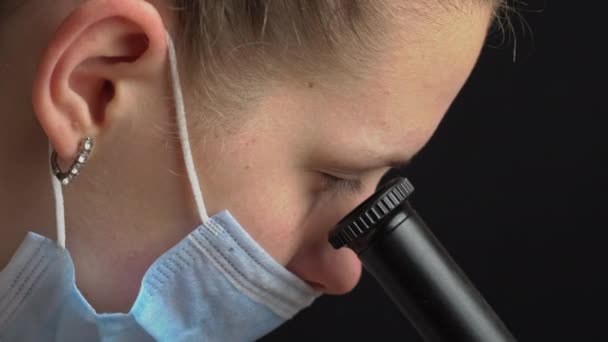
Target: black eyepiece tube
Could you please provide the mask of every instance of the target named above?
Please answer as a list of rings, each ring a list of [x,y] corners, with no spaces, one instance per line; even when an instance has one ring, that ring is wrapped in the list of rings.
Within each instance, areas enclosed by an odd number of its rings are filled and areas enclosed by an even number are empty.
[[[336,248],[347,246],[356,252],[368,272],[372,274],[406,318],[410,321],[425,341],[438,342],[491,342],[516,341],[504,324],[410,205],[407,199],[413,191],[413,187],[406,178],[397,177],[389,182],[340,221],[329,237],[330,243]]]

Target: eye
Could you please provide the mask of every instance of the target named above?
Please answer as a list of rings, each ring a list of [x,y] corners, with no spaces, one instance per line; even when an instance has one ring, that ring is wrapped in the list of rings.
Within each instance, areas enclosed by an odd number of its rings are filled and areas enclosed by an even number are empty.
[[[325,183],[325,188],[329,191],[345,193],[350,194],[354,194],[359,193],[363,191],[364,185],[360,179],[351,179],[341,178],[337,176],[331,174],[325,173],[321,173],[324,179]]]

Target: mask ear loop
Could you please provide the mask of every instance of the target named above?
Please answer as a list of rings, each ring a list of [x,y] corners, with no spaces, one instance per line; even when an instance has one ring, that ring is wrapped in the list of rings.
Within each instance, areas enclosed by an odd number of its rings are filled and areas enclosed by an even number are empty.
[[[187,174],[192,190],[194,196],[195,202],[201,223],[205,224],[209,219],[203,197],[197,173],[194,164],[187,126],[184,102],[180,79],[178,69],[175,48],[172,40],[167,31],[166,35],[169,53],[169,59],[171,79],[172,86],[177,117],[178,128],[183,156],[185,162]]]
[[[65,224],[65,216],[64,201],[62,189],[62,185],[56,176],[51,163],[49,163],[49,169],[50,173],[55,205],[56,229],[56,234],[57,242],[60,247],[65,248],[66,235]],[[52,158],[53,148],[49,141],[49,157]]]
[[[187,175],[189,180],[197,209],[198,214],[202,224],[206,223],[209,219],[201,190],[199,181],[194,164],[187,126],[183,95],[178,70],[175,48],[172,40],[169,34],[166,34],[169,54],[170,73],[176,111],[178,128],[184,161],[185,161]],[[57,244],[64,249],[66,244],[65,213],[65,207],[62,186],[56,175],[51,165],[49,169],[54,197],[55,207]],[[53,148],[49,141],[49,157],[52,158]]]

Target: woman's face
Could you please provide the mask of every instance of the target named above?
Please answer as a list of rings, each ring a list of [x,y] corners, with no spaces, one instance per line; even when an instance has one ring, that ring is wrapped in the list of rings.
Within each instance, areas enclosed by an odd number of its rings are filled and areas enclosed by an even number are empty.
[[[484,40],[492,9],[481,2],[467,0],[459,7],[437,5],[421,9],[419,14],[395,15],[403,21],[384,34],[399,38],[379,53],[372,66],[358,72],[358,77],[321,77],[264,85],[262,98],[254,105],[246,108],[237,129],[198,132],[196,123],[190,127],[191,135],[199,137],[194,157],[209,215],[228,209],[249,233],[275,259],[297,275],[328,294],[343,294],[354,287],[360,276],[361,264],[349,249],[334,250],[327,241],[328,232],[346,214],[375,191],[377,183],[390,166],[407,161],[425,145],[471,71]],[[179,177],[183,163],[179,155],[179,145],[155,128],[176,120],[166,101],[166,54],[159,42],[165,38],[163,22],[150,20],[158,26],[156,56],[128,72],[111,64],[101,77],[110,77],[119,86],[104,115],[90,120],[85,107],[77,106],[84,114],[76,117],[46,94],[59,92],[59,98],[89,100],[96,90],[87,88],[91,83],[81,67],[100,54],[117,52],[122,40],[116,25],[109,25],[98,35],[107,38],[89,50],[91,37],[79,26],[94,19],[83,16],[61,35],[50,33],[76,3],[66,0],[51,8],[61,13],[51,16],[36,2],[10,18],[0,42],[14,48],[0,50],[0,61],[8,65],[0,79],[0,102],[9,104],[6,113],[25,113],[20,116],[3,116],[4,120],[16,120],[3,137],[8,142],[0,147],[9,160],[22,160],[9,165],[7,180],[27,177],[28,181],[4,183],[10,196],[2,200],[7,227],[48,227],[54,218],[51,193],[40,190],[48,188],[47,135],[56,149],[60,145],[75,147],[80,132],[74,123],[97,123],[98,137],[94,153],[79,181],[65,189],[68,244],[75,263],[78,284],[92,304],[103,310],[125,309],[137,293],[143,273],[157,257],[188,234],[197,221],[186,177]],[[65,56],[82,56],[83,64],[75,63],[71,71],[47,55],[42,73],[33,69],[51,38],[56,46],[65,46]],[[188,96],[186,106],[191,118],[208,114],[205,104]],[[13,147],[22,145],[23,137],[36,136],[37,159]],[[57,86],[44,83],[44,70],[67,78]],[[130,20],[145,25],[150,18],[147,11],[131,12]],[[33,94],[39,120],[33,128],[29,93]],[[70,32],[83,32],[82,44],[68,44]],[[58,131],[57,121],[73,128],[73,139]],[[19,230],[8,239],[10,250],[23,238]],[[52,238],[54,231],[44,228],[38,232]],[[125,6],[126,2],[115,1],[113,6]],[[73,89],[60,86],[64,84],[79,85]],[[0,264],[10,256],[0,254]],[[33,12],[41,20],[30,21]],[[81,79],[81,83],[70,83],[68,79]],[[34,79],[33,93],[29,80]]]
[[[400,26],[404,44],[383,52],[373,68],[365,72],[366,77],[349,80],[345,84],[316,82],[306,79],[268,89],[259,104],[249,110],[240,128],[230,133],[205,136],[201,141],[196,157],[204,195],[210,215],[227,208],[254,238],[276,259],[297,275],[329,293],[336,294],[347,292],[354,287],[360,276],[361,265],[349,249],[333,250],[327,241],[327,234],[340,218],[373,193],[379,180],[391,165],[407,161],[425,145],[470,73],[483,43],[491,15],[490,10],[471,6],[465,10],[438,8],[421,30],[404,24]],[[334,178],[342,178],[348,181],[338,181]]]

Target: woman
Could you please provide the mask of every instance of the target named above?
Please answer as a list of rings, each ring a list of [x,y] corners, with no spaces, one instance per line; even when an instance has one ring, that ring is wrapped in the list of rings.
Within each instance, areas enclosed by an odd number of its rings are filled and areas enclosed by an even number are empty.
[[[373,192],[377,183],[389,168],[405,164],[429,139],[473,67],[498,3],[489,1],[461,0],[364,1],[142,0],[3,0],[0,4],[0,80],[1,126],[0,217],[4,218],[0,248],[0,341],[252,340],[266,334],[323,294],[345,294],[356,285],[362,269],[357,257],[347,249],[332,250],[326,234],[339,219]]]

